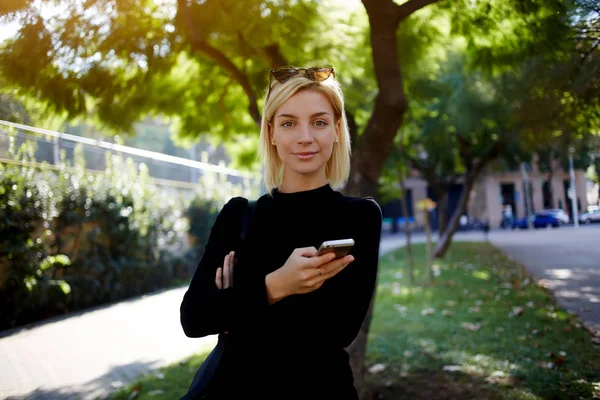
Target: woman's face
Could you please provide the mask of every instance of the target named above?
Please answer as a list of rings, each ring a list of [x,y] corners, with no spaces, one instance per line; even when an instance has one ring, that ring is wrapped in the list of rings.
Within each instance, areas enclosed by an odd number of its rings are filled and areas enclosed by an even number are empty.
[[[333,108],[328,98],[322,93],[316,90],[304,90],[296,93],[283,104],[275,114],[269,131],[271,142],[275,143],[279,157],[284,165],[284,176],[290,177],[295,174],[301,175],[305,177],[325,177],[325,171],[326,165],[332,153],[335,140],[338,136],[340,121],[335,122]]]

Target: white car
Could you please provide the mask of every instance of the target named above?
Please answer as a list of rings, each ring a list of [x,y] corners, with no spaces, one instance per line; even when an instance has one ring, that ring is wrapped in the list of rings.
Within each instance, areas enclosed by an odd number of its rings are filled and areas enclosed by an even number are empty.
[[[582,224],[586,224],[594,222],[600,222],[600,209],[596,209],[580,215],[579,218],[579,222]]]

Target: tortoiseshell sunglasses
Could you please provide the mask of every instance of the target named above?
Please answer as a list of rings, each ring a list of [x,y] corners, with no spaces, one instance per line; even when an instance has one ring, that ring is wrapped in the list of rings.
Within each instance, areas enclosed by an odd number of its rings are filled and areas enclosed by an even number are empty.
[[[334,68],[326,67],[320,67],[298,68],[290,66],[284,66],[270,70],[270,76],[269,87],[267,97],[267,101],[270,95],[272,84],[274,79],[280,83],[284,83],[294,76],[302,73],[308,79],[318,82],[326,80],[331,76],[335,77],[335,73]]]

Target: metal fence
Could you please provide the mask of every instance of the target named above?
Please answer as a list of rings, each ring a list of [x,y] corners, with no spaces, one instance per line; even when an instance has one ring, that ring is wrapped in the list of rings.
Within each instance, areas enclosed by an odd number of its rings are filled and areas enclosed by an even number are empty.
[[[147,166],[149,174],[155,184],[166,192],[182,194],[187,197],[193,196],[200,180],[211,179],[216,175],[221,183],[233,186],[243,186],[245,196],[256,196],[261,190],[261,178],[259,173],[249,173],[230,168],[223,165],[216,165],[201,161],[194,160],[93,139],[14,123],[0,120],[0,163],[15,163],[9,152],[9,137],[14,136],[17,147],[29,140],[34,142],[36,147],[35,158],[36,162],[58,166],[61,161],[61,153],[63,153],[66,161],[74,162],[75,146],[81,146],[87,170],[91,172],[102,172],[107,168],[106,159],[107,152],[111,154],[120,155],[125,159],[130,158],[138,168],[142,162]]]

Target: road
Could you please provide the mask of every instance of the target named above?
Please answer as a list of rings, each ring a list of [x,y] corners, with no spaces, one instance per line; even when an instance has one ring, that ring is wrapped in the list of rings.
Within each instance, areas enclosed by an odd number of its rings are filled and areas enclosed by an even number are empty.
[[[542,229],[530,231],[498,231],[490,234],[491,242],[524,266],[543,285],[553,291],[559,304],[566,309],[577,313],[587,327],[600,334],[600,223],[576,228],[569,226],[553,229]]]

